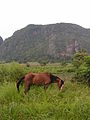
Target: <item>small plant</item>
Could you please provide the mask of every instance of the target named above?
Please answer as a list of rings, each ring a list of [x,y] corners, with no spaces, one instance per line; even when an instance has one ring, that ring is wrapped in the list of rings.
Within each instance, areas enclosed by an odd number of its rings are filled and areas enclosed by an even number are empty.
[[[44,66],[49,62],[45,60],[41,60],[43,61],[39,61],[39,62],[41,66]]]
[[[30,63],[28,61],[26,64],[26,67],[30,67]]]

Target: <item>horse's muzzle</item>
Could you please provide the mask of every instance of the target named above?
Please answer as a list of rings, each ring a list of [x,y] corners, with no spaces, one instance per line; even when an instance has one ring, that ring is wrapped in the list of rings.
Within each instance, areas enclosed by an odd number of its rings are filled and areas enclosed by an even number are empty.
[[[60,89],[61,91],[64,86],[64,84],[63,84]]]

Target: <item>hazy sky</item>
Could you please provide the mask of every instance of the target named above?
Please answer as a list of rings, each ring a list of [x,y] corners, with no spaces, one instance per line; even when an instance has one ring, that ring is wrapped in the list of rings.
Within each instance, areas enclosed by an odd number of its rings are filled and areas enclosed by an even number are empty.
[[[4,37],[2,38],[4,39],[12,35],[15,31],[24,27],[28,25],[29,24],[48,24],[64,22],[70,23],[74,23],[82,26],[86,28],[90,28],[90,0],[0,0],[0,36]]]

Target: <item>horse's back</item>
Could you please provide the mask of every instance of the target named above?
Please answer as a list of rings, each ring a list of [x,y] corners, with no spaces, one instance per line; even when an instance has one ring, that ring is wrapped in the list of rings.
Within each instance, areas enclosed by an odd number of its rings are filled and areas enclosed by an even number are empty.
[[[50,83],[50,74],[48,73],[33,73],[32,75],[34,76],[33,80],[33,84],[46,84]]]

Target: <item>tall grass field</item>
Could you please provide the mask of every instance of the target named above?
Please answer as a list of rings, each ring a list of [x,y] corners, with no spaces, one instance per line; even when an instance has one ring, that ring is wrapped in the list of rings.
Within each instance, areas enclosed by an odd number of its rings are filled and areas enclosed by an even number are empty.
[[[73,66],[69,64],[64,67],[60,66],[62,65],[54,66],[33,66],[27,67],[27,66],[23,64],[19,64],[14,62],[7,64],[1,64],[0,67],[0,120],[90,120],[90,88],[85,84],[77,84],[77,82],[71,82],[71,78],[73,77],[74,71],[72,67]],[[20,93],[17,92],[16,84],[16,80],[17,80],[22,76],[31,71],[34,72],[42,72],[46,71],[56,75],[63,79],[65,82],[65,84],[62,90],[63,91],[59,91],[57,85],[58,84],[51,84],[47,90],[45,91],[43,86],[32,86],[30,90],[26,96],[24,94],[24,85],[22,86],[20,86]]]

